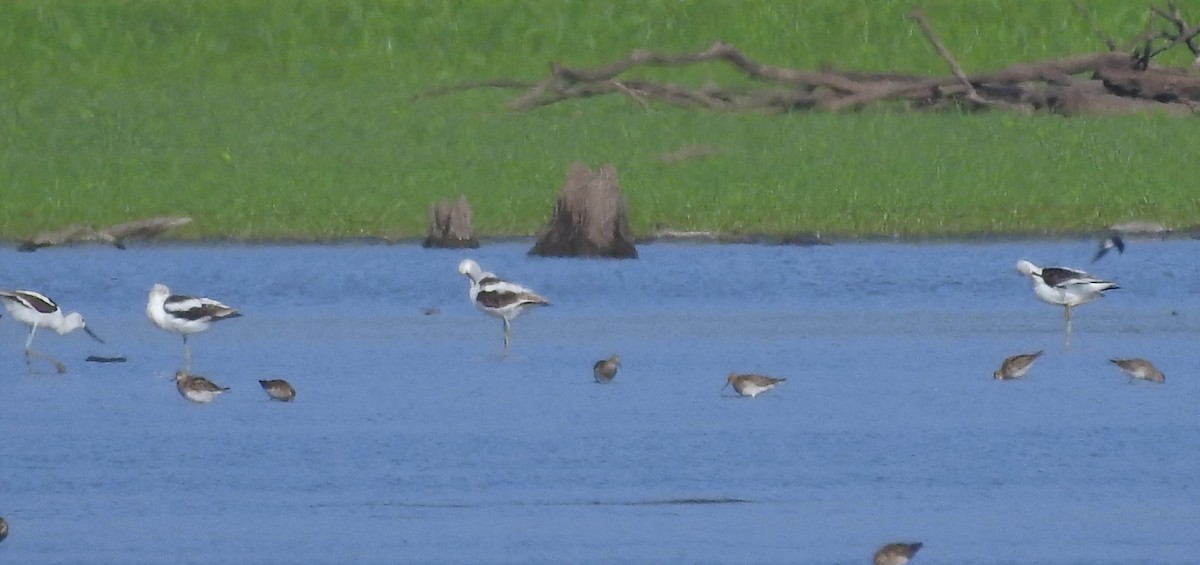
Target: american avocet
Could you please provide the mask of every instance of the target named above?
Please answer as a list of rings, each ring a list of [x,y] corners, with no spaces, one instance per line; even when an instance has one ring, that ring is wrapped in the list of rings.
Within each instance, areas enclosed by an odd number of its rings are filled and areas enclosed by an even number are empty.
[[[740,395],[754,397],[773,388],[779,383],[785,382],[786,378],[774,378],[756,374],[739,374],[731,372],[728,376],[725,387],[732,385],[735,391]]]
[[[1110,362],[1117,366],[1120,370],[1129,376],[1131,383],[1135,378],[1157,383],[1165,383],[1165,377],[1162,372],[1155,367],[1150,361],[1139,358],[1132,358],[1128,359],[1111,359]]]
[[[1104,256],[1110,250],[1115,248],[1118,252],[1123,254],[1125,244],[1119,232],[1115,231],[1110,231],[1100,242],[1097,252],[1092,260],[1093,264]]]
[[[919,542],[912,543],[890,543],[883,546],[876,551],[873,558],[873,565],[906,565],[913,556],[923,547],[923,543]]]
[[[43,353],[33,350],[31,346],[37,327],[44,327],[52,329],[62,335],[80,328],[99,343],[104,341],[88,328],[81,314],[76,312],[65,315],[56,303],[46,296],[36,292],[25,290],[13,290],[11,291],[0,291],[0,299],[4,300],[4,305],[14,319],[31,327],[25,347],[26,366],[30,368],[30,356],[37,356],[47,360],[54,365],[58,373],[66,373],[66,367],[59,361]]]
[[[219,386],[202,376],[190,374],[182,370],[178,370],[175,376],[176,387],[181,395],[191,401],[198,403],[207,403],[212,401],[220,394],[229,390],[229,388]]]
[[[594,365],[594,378],[597,383],[609,383],[615,376],[620,364],[619,355],[613,354],[609,358],[598,361]]]
[[[280,379],[271,379],[269,380],[260,380],[258,381],[263,390],[268,394],[270,398],[276,400],[284,402],[290,402],[295,399],[296,391],[286,380]]]
[[[471,259],[464,259],[458,266],[459,273],[469,278],[471,282],[469,293],[472,302],[480,311],[503,320],[504,338],[504,352],[507,353],[511,334],[510,323],[531,307],[549,305],[547,300],[525,287],[499,279],[495,274],[482,271],[479,265]]]
[[[1018,379],[1024,377],[1038,358],[1043,355],[1043,351],[1038,351],[1034,353],[1014,355],[1005,359],[998,370],[993,373],[993,379],[1005,380]]]
[[[242,316],[236,310],[216,300],[171,294],[170,289],[163,284],[155,284],[150,291],[146,312],[151,321],[159,328],[182,335],[185,357],[185,370],[190,370],[190,350],[187,335],[207,330],[215,321]]]
[[[1088,302],[1103,296],[1103,292],[1120,288],[1116,284],[1093,276],[1083,271],[1062,267],[1039,267],[1026,260],[1019,260],[1016,265],[1017,271],[1031,279],[1036,296],[1044,302],[1064,306],[1065,334],[1065,344],[1069,348],[1071,329],[1071,308]]]

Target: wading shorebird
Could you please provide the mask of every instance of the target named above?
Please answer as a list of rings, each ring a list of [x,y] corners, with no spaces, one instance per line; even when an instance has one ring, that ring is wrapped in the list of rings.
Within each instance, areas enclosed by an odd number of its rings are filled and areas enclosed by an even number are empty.
[[[726,385],[722,389],[731,385],[738,394],[744,396],[754,397],[773,388],[779,383],[785,382],[786,378],[774,378],[756,374],[739,374],[731,372],[728,376]]]
[[[1139,358],[1131,358],[1129,359],[1112,359],[1109,361],[1115,365],[1130,378],[1130,383],[1137,379],[1158,383],[1165,383],[1165,375],[1153,365],[1150,361]]]
[[[481,311],[503,321],[504,341],[504,353],[507,354],[511,335],[510,322],[532,307],[550,305],[548,301],[528,288],[502,280],[493,273],[482,271],[478,263],[470,259],[464,259],[459,265],[458,272],[471,280],[469,296],[473,304]]]
[[[3,541],[8,535],[9,529],[7,521],[2,517],[0,517],[0,541]]]
[[[191,358],[187,335],[204,331],[217,321],[242,316],[236,310],[216,300],[179,295],[172,295],[167,285],[155,284],[150,291],[146,312],[151,321],[161,329],[181,335],[183,340],[185,359],[185,370],[190,370]]]
[[[272,379],[268,380],[260,380],[258,381],[263,390],[268,394],[271,399],[283,402],[291,402],[296,397],[296,391],[286,380],[280,379]]]
[[[58,374],[66,373],[66,367],[59,360],[32,349],[32,343],[37,327],[43,327],[52,329],[62,336],[77,329],[83,329],[87,334],[100,343],[105,343],[93,332],[88,328],[81,314],[76,312],[65,315],[54,301],[42,294],[26,290],[0,290],[0,298],[13,319],[30,327],[29,335],[24,350],[27,367],[32,373],[31,357],[36,356],[46,360],[54,365]]]
[[[1039,267],[1026,260],[1019,260],[1016,265],[1017,271],[1031,279],[1035,295],[1045,303],[1064,306],[1065,334],[1065,347],[1069,348],[1071,331],[1071,308],[1101,297],[1105,291],[1119,288],[1115,283],[1097,278],[1083,271],[1062,267]]]
[[[993,378],[1000,380],[1008,380],[1019,379],[1025,376],[1038,358],[1043,355],[1043,351],[1038,351],[1034,353],[1014,355],[1005,359],[998,370],[993,373]]]
[[[613,354],[609,358],[598,361],[593,365],[595,382],[603,384],[611,381],[615,376],[620,365],[619,355]]]
[[[873,565],[906,565],[915,554],[923,547],[923,543],[919,542],[913,543],[890,543],[883,546],[877,550],[873,557]]]
[[[190,374],[180,369],[175,376],[176,386],[181,395],[192,402],[201,403],[208,403],[215,399],[218,395],[229,390],[229,388],[219,386],[202,376]]]

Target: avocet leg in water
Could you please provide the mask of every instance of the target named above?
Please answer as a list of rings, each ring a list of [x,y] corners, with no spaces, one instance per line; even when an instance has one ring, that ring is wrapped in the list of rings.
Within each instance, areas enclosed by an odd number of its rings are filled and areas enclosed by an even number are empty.
[[[459,273],[469,278],[471,282],[469,293],[472,302],[480,311],[503,320],[504,336],[504,352],[507,354],[511,333],[510,322],[532,307],[550,305],[548,301],[528,288],[502,280],[492,273],[482,271],[479,265],[471,259],[465,259],[458,266]]]
[[[97,342],[104,343],[101,339],[87,327],[82,315],[76,312],[65,315],[54,301],[42,294],[26,290],[0,291],[0,297],[11,316],[16,320],[29,326],[30,330],[25,346],[25,357],[27,366],[31,372],[30,356],[38,356],[52,363],[59,374],[66,373],[66,367],[59,361],[45,354],[33,350],[31,346],[37,327],[44,327],[52,329],[61,335],[69,333],[77,329],[82,329]]]
[[[1035,295],[1046,303],[1064,306],[1065,334],[1065,346],[1069,348],[1071,331],[1071,308],[1101,297],[1105,291],[1119,288],[1115,283],[1097,278],[1083,271],[1062,267],[1039,267],[1026,260],[1019,260],[1016,265],[1018,272],[1031,278]]]
[[[150,291],[146,312],[151,321],[161,329],[182,335],[185,357],[185,370],[190,370],[190,349],[188,345],[188,335],[204,331],[217,321],[242,316],[236,310],[216,300],[208,298],[173,295],[167,286],[156,283]]]

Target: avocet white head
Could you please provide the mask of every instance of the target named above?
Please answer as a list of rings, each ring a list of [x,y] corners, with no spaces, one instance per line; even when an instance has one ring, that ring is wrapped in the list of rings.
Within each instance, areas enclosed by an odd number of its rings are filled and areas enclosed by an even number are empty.
[[[31,346],[37,327],[44,327],[52,329],[62,336],[80,328],[99,343],[104,341],[88,328],[82,314],[75,312],[65,315],[56,303],[45,295],[30,290],[0,290],[0,298],[12,318],[31,327],[25,346],[25,355],[27,366],[32,370],[30,363],[31,356],[37,356],[45,359],[54,365],[58,373],[66,372],[65,366],[56,359],[32,349]]]
[[[1031,279],[1035,295],[1046,303],[1063,306],[1066,329],[1066,343],[1069,347],[1071,328],[1071,308],[1102,297],[1105,291],[1119,288],[1116,284],[1093,276],[1081,270],[1063,267],[1039,267],[1026,260],[1019,260],[1016,265],[1017,271]]]
[[[181,335],[183,340],[185,357],[185,369],[190,370],[190,349],[187,338],[189,334],[205,331],[214,323],[224,319],[240,317],[240,312],[214,299],[171,294],[170,288],[162,284],[155,284],[150,291],[146,311],[149,318],[156,326],[164,330]]]
[[[511,334],[510,323],[531,307],[549,305],[548,301],[528,288],[502,280],[492,273],[483,271],[477,262],[465,258],[458,266],[459,273],[469,278],[471,282],[469,296],[475,307],[484,313],[502,319],[504,331],[504,352],[507,354]]]

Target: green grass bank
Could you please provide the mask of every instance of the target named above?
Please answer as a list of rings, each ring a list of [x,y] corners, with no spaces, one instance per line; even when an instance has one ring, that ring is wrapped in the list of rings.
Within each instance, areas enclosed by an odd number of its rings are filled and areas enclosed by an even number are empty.
[[[1200,162],[1194,158],[1195,120],[1151,116],[1093,119],[991,115],[926,115],[878,111],[841,115],[733,115],[659,107],[649,112],[621,98],[589,99],[515,114],[504,107],[516,91],[482,90],[416,100],[413,95],[435,87],[488,78],[541,79],[551,60],[578,67],[611,62],[635,48],[691,52],[723,38],[762,62],[784,66],[944,73],[944,65],[905,14],[912,4],[892,1],[496,1],[17,1],[0,13],[0,238],[12,240],[71,223],[105,224],[151,215],[186,214],[198,220],[175,234],[183,238],[318,239],[421,236],[429,203],[466,194],[472,202],[476,231],[485,236],[525,235],[540,228],[570,162],[617,165],[635,233],[646,233],[661,225],[677,229],[777,233],[815,231],[842,236],[1091,230],[1136,216],[1178,227],[1200,224]],[[923,13],[969,72],[996,69],[1016,62],[1097,50],[1101,45],[1070,1],[923,1]],[[1089,3],[1101,26],[1117,38],[1132,37],[1145,25],[1146,4],[1112,0]],[[742,79],[721,65],[658,74],[684,84]],[[664,164],[657,155],[697,144],[719,148],[711,158]],[[1184,14],[1200,20],[1200,1],[1180,2]]]

